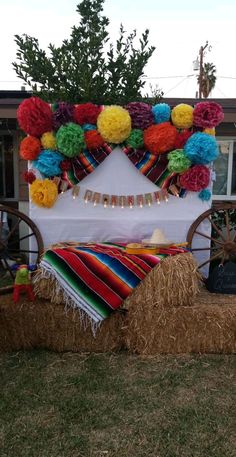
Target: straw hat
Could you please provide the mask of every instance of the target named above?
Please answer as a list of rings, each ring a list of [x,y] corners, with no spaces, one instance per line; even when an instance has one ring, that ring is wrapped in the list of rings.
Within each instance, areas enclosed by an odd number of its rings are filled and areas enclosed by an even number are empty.
[[[162,246],[172,245],[173,243],[173,241],[168,240],[163,232],[159,229],[154,229],[154,230],[150,239],[146,239],[142,240],[142,243],[145,244],[150,244]]]

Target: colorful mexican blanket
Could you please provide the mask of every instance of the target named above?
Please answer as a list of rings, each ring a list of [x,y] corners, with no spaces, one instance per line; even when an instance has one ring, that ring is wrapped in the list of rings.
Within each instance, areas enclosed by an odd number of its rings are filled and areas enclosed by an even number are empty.
[[[122,303],[133,290],[145,277],[166,255],[173,255],[187,251],[179,248],[170,248],[163,254],[154,255],[150,254],[136,255],[126,253],[124,245],[107,243],[94,243],[74,245],[71,246],[70,243],[63,243],[60,247],[56,247],[46,251],[40,264],[40,270],[47,276],[52,277],[58,281],[58,285],[63,291],[65,297],[72,301],[74,307],[84,311],[91,319],[95,324],[99,324],[102,320],[109,316],[112,312],[120,307]]]

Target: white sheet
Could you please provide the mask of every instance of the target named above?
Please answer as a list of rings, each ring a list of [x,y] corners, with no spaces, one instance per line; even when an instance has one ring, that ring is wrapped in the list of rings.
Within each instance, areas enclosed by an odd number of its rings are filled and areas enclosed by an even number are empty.
[[[46,247],[53,243],[68,240],[75,240],[80,242],[99,241],[119,241],[123,242],[134,241],[139,241],[150,237],[154,229],[159,228],[163,230],[168,239],[178,242],[186,241],[186,235],[191,224],[199,215],[210,207],[211,202],[202,202],[195,193],[188,193],[185,198],[170,197],[168,203],[154,204],[150,207],[135,207],[131,209],[127,207],[123,209],[119,207],[112,209],[111,207],[105,208],[101,204],[94,207],[92,203],[85,203],[83,197],[86,189],[103,193],[123,195],[134,194],[157,191],[157,187],[138,171],[118,146],[98,168],[81,182],[80,189],[80,194],[74,201],[71,190],[61,195],[52,209],[42,209],[30,203],[30,216],[40,230]],[[209,223],[203,226],[204,233],[209,234]],[[200,258],[205,258],[207,252],[203,252]],[[203,246],[208,246],[207,239]]]

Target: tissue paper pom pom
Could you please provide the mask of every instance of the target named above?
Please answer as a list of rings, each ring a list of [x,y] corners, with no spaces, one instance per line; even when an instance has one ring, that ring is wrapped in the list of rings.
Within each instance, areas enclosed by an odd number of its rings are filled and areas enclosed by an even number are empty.
[[[166,122],[157,125],[153,125],[144,131],[144,142],[145,146],[151,153],[155,154],[159,154],[164,153],[173,149],[175,143],[177,132],[176,128],[169,123],[170,122]]]
[[[55,150],[56,148],[56,139],[53,132],[45,132],[42,136],[40,140],[43,147],[43,149],[48,149]]]
[[[133,129],[130,135],[126,141],[126,144],[130,147],[134,149],[139,149],[143,147],[144,146],[143,135],[143,131],[140,129]]]
[[[192,132],[188,130],[184,130],[182,131],[177,133],[177,135],[175,143],[175,149],[183,149],[184,146],[188,139],[192,134]]]
[[[91,130],[86,132],[85,133],[85,139],[86,147],[89,149],[96,149],[101,147],[104,143],[104,141],[100,134],[97,130]]]
[[[196,165],[191,168],[180,175],[179,182],[180,180],[180,186],[187,190],[192,191],[200,191],[205,188],[209,185],[210,177],[210,169],[203,165]]]
[[[61,163],[60,161],[60,167],[62,171],[67,171],[71,169],[71,163],[69,159],[64,159],[64,161],[63,159]]]
[[[33,136],[40,137],[44,133],[52,130],[52,113],[49,105],[38,97],[31,97],[31,98],[24,100],[20,105],[17,111],[17,117],[20,128],[26,133]]]
[[[100,113],[97,120],[97,124],[98,130],[102,136],[105,141],[108,142],[117,144],[121,143],[129,137],[131,130],[131,119],[128,111],[120,106],[108,106]]]
[[[207,128],[203,130],[203,132],[209,135],[215,136],[215,128]]]
[[[191,162],[186,156],[183,150],[182,149],[178,149],[169,153],[168,156],[169,161],[168,166],[169,171],[173,172],[180,173],[186,170],[191,166]]]
[[[152,111],[154,116],[154,123],[157,124],[164,122],[169,121],[170,117],[171,110],[169,105],[165,103],[159,103],[152,107]]]
[[[210,102],[206,101],[208,102],[203,102],[197,103],[195,107],[194,106],[193,117],[193,121],[196,126],[204,128],[211,128],[216,126],[223,120],[224,116],[224,114],[221,106],[215,102]]]
[[[74,117],[75,122],[76,122],[81,125],[88,123],[89,124],[96,124],[98,116],[99,115],[101,111],[101,107],[89,102],[88,103],[77,105],[75,106]]]
[[[30,187],[30,195],[33,202],[35,204],[38,206],[50,208],[52,207],[57,199],[58,195],[58,190],[56,185],[54,182],[47,179],[44,180],[36,179],[32,184]]]
[[[206,189],[204,189],[198,194],[200,195],[198,195],[201,200],[203,201],[207,201],[211,199],[211,195],[212,195],[210,191],[211,190]]]
[[[86,132],[92,130],[96,130],[96,125],[87,123],[88,124],[83,124],[82,127],[83,131]]]
[[[62,152],[65,156],[69,157],[73,157],[79,154],[85,147],[84,136],[84,132],[82,128],[78,125],[74,123],[69,123],[61,127],[57,132],[56,137],[57,146],[60,152]]]
[[[47,177],[50,177],[60,175],[61,173],[60,163],[62,162],[63,158],[63,157],[59,152],[55,151],[47,150],[43,150],[39,155],[37,159],[33,162],[33,167],[39,170],[40,172],[41,173]]]
[[[192,135],[188,140],[184,147],[184,150],[187,156],[191,161],[192,163],[199,164],[207,164],[216,159],[219,153],[217,143],[215,138],[205,133],[197,132]]]
[[[147,128],[154,123],[154,117],[151,106],[145,103],[141,102],[129,102],[131,103],[127,104],[125,108],[127,109],[130,115],[132,122],[132,128],[135,129],[141,129],[143,130]]]
[[[27,171],[23,173],[23,178],[26,183],[31,184],[35,181],[36,177],[34,173],[35,172],[29,171]]]
[[[61,125],[67,124],[69,122],[73,121],[74,109],[74,105],[71,104],[67,102],[60,102],[55,105],[53,113],[53,125],[56,130],[58,130],[59,129]]]
[[[22,159],[27,160],[32,160],[36,159],[41,149],[41,145],[39,139],[36,138],[32,136],[28,136],[23,139],[20,144],[20,155]]]
[[[187,104],[179,104],[172,109],[171,118],[173,123],[177,128],[182,129],[186,129],[191,127],[193,123],[193,107]]]

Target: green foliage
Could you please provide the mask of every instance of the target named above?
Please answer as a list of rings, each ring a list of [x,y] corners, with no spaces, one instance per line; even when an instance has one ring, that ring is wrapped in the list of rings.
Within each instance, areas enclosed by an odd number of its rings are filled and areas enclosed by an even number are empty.
[[[145,30],[142,34],[137,47],[135,45],[137,38],[136,29],[128,35],[121,24],[118,38],[115,45],[111,43],[107,29],[110,20],[102,14],[104,0],[82,0],[77,6],[77,12],[80,16],[79,26],[73,26],[70,38],[63,40],[62,45],[58,47],[52,44],[48,45],[49,53],[40,48],[38,40],[25,34],[21,36],[15,34],[15,39],[17,46],[16,61],[12,64],[17,76],[29,85],[34,93],[51,102],[62,100],[72,102],[83,102],[92,101],[96,103],[124,103],[141,99],[141,92],[145,83],[143,79],[145,66],[155,50],[153,46],[148,45],[149,31]]]

